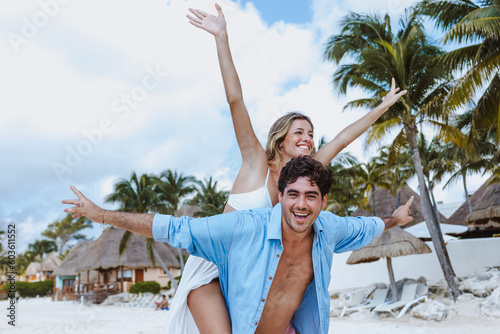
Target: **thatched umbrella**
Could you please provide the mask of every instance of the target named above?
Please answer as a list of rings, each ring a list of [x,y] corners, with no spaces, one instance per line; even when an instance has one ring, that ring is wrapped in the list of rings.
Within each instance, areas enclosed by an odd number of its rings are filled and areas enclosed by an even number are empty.
[[[375,239],[368,245],[362,248],[352,252],[347,261],[347,264],[367,263],[376,261],[382,258],[386,258],[389,275],[391,292],[393,300],[395,300],[397,293],[393,269],[392,266],[392,258],[394,257],[417,254],[431,253],[429,246],[419,239],[409,233],[398,227],[396,227],[382,233],[380,237]]]

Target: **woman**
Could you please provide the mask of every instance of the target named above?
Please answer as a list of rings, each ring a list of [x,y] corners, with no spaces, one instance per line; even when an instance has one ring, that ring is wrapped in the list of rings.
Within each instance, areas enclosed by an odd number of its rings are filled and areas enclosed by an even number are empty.
[[[225,212],[236,210],[251,209],[275,205],[278,201],[278,180],[281,169],[290,160],[301,155],[310,155],[313,150],[313,125],[309,118],[299,113],[290,113],[283,116],[275,122],[270,130],[265,151],[261,146],[252,128],[249,116],[243,101],[241,85],[233,63],[229,47],[225,20],[221,8],[216,3],[217,17],[196,9],[189,9],[194,16],[187,15],[191,24],[212,34],[215,38],[219,62],[223,79],[227,100],[229,104],[236,136],[242,157],[242,164],[233,186]],[[199,332],[203,333],[231,333],[230,319],[218,280],[218,271],[214,264],[191,255],[186,264],[182,280],[172,303],[172,313],[168,333],[195,333]],[[362,133],[407,91],[398,92],[393,79],[391,90],[384,99],[382,104],[356,122],[345,129],[313,155],[315,159],[326,165],[345,147]],[[291,325],[287,332],[294,333]]]

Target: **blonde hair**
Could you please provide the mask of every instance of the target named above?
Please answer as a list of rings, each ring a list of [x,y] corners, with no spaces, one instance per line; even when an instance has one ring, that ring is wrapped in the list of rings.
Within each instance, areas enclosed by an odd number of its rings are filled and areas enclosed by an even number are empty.
[[[268,134],[268,138],[265,149],[267,158],[269,164],[276,168],[280,165],[282,156],[281,144],[292,125],[293,121],[298,120],[306,120],[310,124],[312,129],[314,130],[314,127],[309,117],[301,113],[297,112],[291,112],[282,116],[275,121],[271,127]]]

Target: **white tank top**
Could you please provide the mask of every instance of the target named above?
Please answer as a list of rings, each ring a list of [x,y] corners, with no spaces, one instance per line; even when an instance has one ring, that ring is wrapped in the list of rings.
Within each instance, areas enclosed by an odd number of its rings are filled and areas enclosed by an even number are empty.
[[[261,208],[272,207],[272,203],[267,186],[269,175],[269,168],[268,170],[265,183],[263,187],[250,192],[238,194],[230,194],[228,200],[228,204],[236,210],[246,210],[257,209]]]

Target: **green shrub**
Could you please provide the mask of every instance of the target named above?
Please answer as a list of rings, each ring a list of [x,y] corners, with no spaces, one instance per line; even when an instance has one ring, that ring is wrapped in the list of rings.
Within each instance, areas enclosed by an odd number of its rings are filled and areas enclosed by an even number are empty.
[[[129,293],[139,294],[140,293],[150,292],[154,294],[158,294],[160,292],[161,288],[160,284],[158,282],[154,281],[144,281],[142,282],[138,282],[132,286],[129,290]]]
[[[15,288],[12,290],[19,293],[21,297],[28,297],[45,296],[52,293],[54,282],[53,280],[46,280],[39,282],[25,282],[19,281],[15,282]],[[2,289],[9,293],[11,283],[5,285]]]

